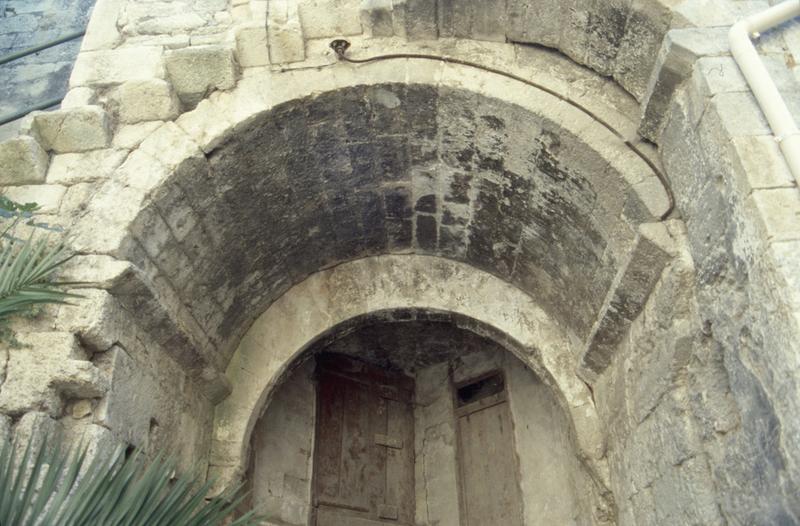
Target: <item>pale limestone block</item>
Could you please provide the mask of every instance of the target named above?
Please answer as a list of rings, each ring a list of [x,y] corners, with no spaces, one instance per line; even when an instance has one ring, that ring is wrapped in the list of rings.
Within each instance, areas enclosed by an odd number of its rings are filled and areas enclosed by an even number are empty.
[[[165,77],[162,55],[162,48],[158,46],[141,46],[79,53],[70,80],[70,87],[89,86],[107,86],[134,80],[145,80]]]
[[[206,34],[192,35],[190,38],[190,46],[196,46],[219,45],[228,41],[228,33],[220,31]]]
[[[268,8],[268,0],[250,0],[250,7],[251,13],[253,20],[258,22],[264,25],[266,24]]]
[[[59,185],[45,184],[43,185],[29,185],[10,187],[5,190],[5,195],[14,201],[20,203],[36,203],[40,206],[36,213],[48,214],[57,213],[67,187]]]
[[[778,241],[800,239],[800,192],[795,188],[775,188],[773,189],[757,189],[753,191],[749,199],[756,208],[760,214],[768,239]]]
[[[91,197],[94,193],[96,189],[96,183],[78,183],[68,187],[62,202],[62,208],[59,216],[66,219],[78,217],[85,209]]]
[[[115,173],[114,178],[117,181],[129,187],[138,189],[145,192],[148,192],[155,188],[168,177],[169,173],[166,167],[153,156],[140,149],[131,153],[126,160]]]
[[[81,152],[108,147],[111,138],[109,118],[106,112],[98,106],[86,106],[78,108],[41,113],[35,116],[34,125],[46,149],[59,153]]]
[[[305,60],[305,40],[299,17],[297,4],[296,0],[270,0],[267,24],[268,35],[269,55],[271,63],[278,64],[297,62]]]
[[[632,185],[632,189],[647,211],[653,218],[659,218],[667,212],[670,203],[668,195],[663,184],[657,176],[653,175],[649,175],[639,182]]]
[[[0,185],[10,185],[33,184],[44,182],[46,176],[49,160],[47,153],[35,138],[27,136],[20,136],[0,143]]]
[[[180,101],[169,83],[160,79],[152,79],[127,82],[118,87],[112,94],[112,98],[117,102],[119,119],[122,123],[133,124],[145,121],[172,120],[179,114]]]
[[[306,0],[298,3],[298,11],[304,37],[308,39],[359,35],[363,32],[361,23],[360,10],[360,0]]]
[[[96,353],[108,350],[117,342],[130,337],[130,321],[127,314],[119,303],[118,298],[105,290],[82,288],[79,293],[83,296],[80,303],[80,308],[72,308],[65,306],[59,309],[54,329],[76,334],[87,351]],[[103,268],[109,263],[101,260],[90,263],[92,267],[108,274],[97,278],[86,271],[65,272],[64,276],[81,277],[80,282],[89,283],[93,286],[107,286],[114,289],[114,294],[125,294],[142,285],[132,264],[126,262],[124,267],[115,263],[109,268]]]
[[[165,59],[168,74],[182,102],[194,106],[210,92],[216,89],[226,90],[235,86],[236,80],[236,66],[232,50],[221,46],[198,46],[167,52]]]
[[[794,187],[794,179],[775,139],[769,136],[742,136],[732,138],[731,142],[734,156],[740,164],[747,180],[748,189],[786,187]]]
[[[96,104],[97,95],[94,89],[83,87],[78,87],[70,90],[69,91],[61,102],[61,109],[68,109],[77,107],[93,105]]]
[[[21,414],[31,411],[43,411],[55,417],[60,414],[62,407],[62,394],[75,398],[89,398],[102,396],[109,386],[107,380],[93,364],[85,359],[85,355],[73,334],[60,332],[35,333],[21,334],[17,337],[26,347],[9,350],[9,358],[7,378],[0,393],[0,411],[13,415]]]
[[[168,121],[140,144],[140,150],[158,160],[160,164],[166,166],[170,171],[174,171],[183,161],[195,157],[202,157],[203,153],[198,146],[186,132],[174,123]]]
[[[87,212],[74,226],[71,247],[78,252],[105,254],[115,254],[122,248],[124,241],[129,237],[128,227],[141,209],[147,193],[140,189],[110,181],[93,197],[87,208]]]
[[[126,125],[120,126],[117,130],[113,140],[113,144],[114,148],[126,149],[131,150],[137,148],[142,141],[151,133],[162,125],[163,121],[155,121],[151,122],[145,122],[132,125]]]
[[[117,25],[121,6],[124,0],[98,0],[93,7],[92,14],[86,29],[86,34],[83,39],[81,47],[82,51],[92,51],[104,49],[111,49],[120,41],[121,37]]]
[[[241,23],[252,19],[252,15],[248,4],[243,4],[232,7],[231,12],[231,16],[232,20],[236,23]]]
[[[53,156],[47,176],[48,183],[54,183],[66,185],[72,185],[78,183],[95,181],[108,178],[115,169],[120,166],[128,154],[128,150],[116,149],[103,149],[82,153],[67,153]]]
[[[130,37],[126,38],[126,45],[131,46],[161,46],[166,50],[183,48],[189,46],[191,41],[191,36],[187,34],[176,34],[174,35],[147,35]]]
[[[132,27],[126,27],[125,32],[142,35],[158,35],[189,31],[200,28],[206,25],[206,20],[198,14],[193,12],[181,12],[165,16],[151,17],[135,22]],[[143,5],[148,8],[148,3]]]
[[[242,67],[264,66],[270,64],[267,40],[267,31],[265,26],[261,24],[250,24],[250,25],[238,28],[236,33],[237,55],[239,63]]]
[[[183,114],[176,120],[176,124],[184,130],[200,146],[203,151],[207,153],[214,149],[220,143],[232,126],[225,114],[215,105],[208,100],[203,100],[193,111]]]

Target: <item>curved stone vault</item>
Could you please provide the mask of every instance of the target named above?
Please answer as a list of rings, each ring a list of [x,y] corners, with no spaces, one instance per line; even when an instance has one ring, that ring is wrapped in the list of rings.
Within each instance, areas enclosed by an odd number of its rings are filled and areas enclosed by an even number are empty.
[[[759,4],[731,1],[570,2],[551,0],[369,2],[308,0],[220,2],[101,0],[97,4],[61,110],[28,116],[17,137],[0,145],[0,182],[10,198],[43,204],[36,220],[65,229],[75,254],[63,278],[93,283],[78,307],[57,307],[13,326],[27,349],[0,349],[0,435],[30,436],[36,429],[61,428],[101,445],[122,443],[179,451],[186,466],[200,461],[226,485],[244,476],[253,427],[288,369],[304,351],[378,317],[435,317],[488,338],[513,353],[543,381],[567,418],[577,449],[607,505],[596,524],[792,524],[800,520],[800,383],[798,258],[800,193],[728,52],[723,28]],[[796,104],[795,30],[766,34],[760,50],[793,108]],[[338,60],[328,43],[343,36],[352,43],[347,55],[356,59],[391,54],[406,56],[359,65]]]

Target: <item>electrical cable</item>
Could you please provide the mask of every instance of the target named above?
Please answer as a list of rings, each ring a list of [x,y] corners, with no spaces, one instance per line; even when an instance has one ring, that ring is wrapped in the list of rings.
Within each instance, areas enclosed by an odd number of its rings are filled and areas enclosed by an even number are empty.
[[[562,95],[550,88],[530,80],[511,73],[465,60],[435,55],[412,53],[400,53],[379,55],[361,59],[347,58],[346,53],[351,44],[342,38],[331,41],[330,46],[336,54],[339,60],[354,64],[364,64],[379,61],[401,59],[412,59],[431,60],[474,68],[505,77],[525,84],[555,97],[584,113],[604,127],[619,139],[644,162],[654,173],[663,187],[667,195],[669,204],[666,211],[661,215],[660,220],[665,220],[673,211],[675,207],[674,195],[665,176],[651,160],[638,148],[615,128],[593,112],[579,103]]]

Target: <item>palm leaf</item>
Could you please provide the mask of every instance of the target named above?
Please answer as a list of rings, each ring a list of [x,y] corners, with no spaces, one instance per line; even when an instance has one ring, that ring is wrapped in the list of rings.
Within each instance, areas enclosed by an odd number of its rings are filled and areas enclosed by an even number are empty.
[[[56,524],[67,526],[213,526],[221,524],[233,513],[244,497],[237,488],[211,499],[205,498],[214,481],[198,484],[196,475],[186,474],[172,481],[175,460],[159,456],[148,464],[137,451],[128,458],[121,448],[108,458],[97,457],[87,463],[86,449],[80,446],[69,452],[63,446],[61,438],[57,436],[49,443],[46,439],[36,448],[29,443],[21,457],[15,457],[16,446],[4,440],[0,445],[0,526],[42,526]],[[262,519],[250,512],[231,522],[231,526],[249,526],[259,524]]]
[[[61,245],[51,245],[46,238],[35,239],[32,235],[26,240],[7,239],[0,249],[0,321],[38,304],[60,304],[67,303],[69,298],[80,297],[60,289],[70,283],[54,283],[50,281],[54,272],[69,259],[66,249]]]

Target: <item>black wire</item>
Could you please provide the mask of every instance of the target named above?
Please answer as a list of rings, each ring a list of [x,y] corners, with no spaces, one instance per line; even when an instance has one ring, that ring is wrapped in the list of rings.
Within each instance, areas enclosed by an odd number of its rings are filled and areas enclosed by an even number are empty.
[[[350,45],[346,40],[338,39],[331,42],[330,46],[335,52],[338,58],[343,61],[355,64],[362,64],[386,60],[403,59],[413,59],[432,60],[475,68],[512,79],[542,91],[557,98],[582,112],[600,124],[617,137],[641,159],[645,162],[654,173],[663,187],[668,197],[669,205],[666,211],[661,215],[660,220],[666,219],[672,212],[675,206],[674,195],[664,175],[658,168],[647,156],[610,124],[590,110],[578,103],[543,85],[505,71],[460,59],[434,55],[410,53],[401,53],[380,55],[361,59],[348,58],[345,54]]]

